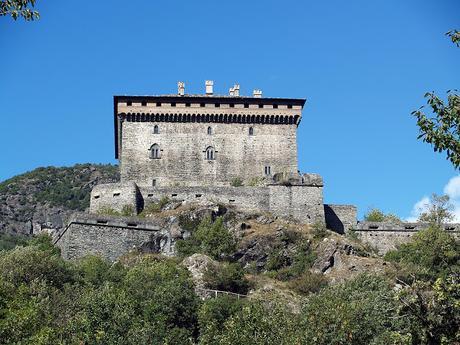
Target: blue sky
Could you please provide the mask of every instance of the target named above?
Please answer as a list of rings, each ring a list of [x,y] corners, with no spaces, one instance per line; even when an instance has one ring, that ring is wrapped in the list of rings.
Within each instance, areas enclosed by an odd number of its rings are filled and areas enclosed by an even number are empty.
[[[216,92],[224,93],[236,82],[240,83],[242,94],[249,95],[254,88],[263,89],[264,96],[308,98],[298,133],[299,163],[301,171],[321,173],[325,181],[325,201],[329,203],[349,203],[357,205],[361,215],[372,206],[408,218],[415,203],[433,192],[442,193],[450,179],[458,175],[444,156],[434,153],[431,147],[417,140],[418,130],[410,112],[425,103],[423,96],[426,91],[435,91],[444,96],[447,90],[460,87],[458,67],[460,52],[444,35],[449,29],[460,28],[460,4],[459,0],[301,1],[129,1],[109,0],[93,1],[36,1],[42,19],[33,23],[0,18],[0,60],[1,144],[0,181],[43,165],[63,166],[86,162],[114,163],[112,115],[112,94],[158,94],[175,92],[177,80],[185,80],[187,93],[203,93],[205,78],[214,80]]]

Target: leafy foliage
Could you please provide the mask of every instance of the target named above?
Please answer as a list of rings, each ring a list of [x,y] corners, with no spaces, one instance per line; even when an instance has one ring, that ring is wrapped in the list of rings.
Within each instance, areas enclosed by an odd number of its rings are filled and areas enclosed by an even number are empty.
[[[364,215],[364,219],[365,221],[374,222],[384,222],[401,223],[401,219],[397,216],[393,214],[389,213],[390,214],[386,214],[380,210],[375,208],[368,210],[368,212]]]
[[[0,344],[53,344],[57,343],[76,344],[140,344],[153,343],[176,344],[191,344],[197,333],[197,314],[199,302],[194,292],[193,285],[186,270],[171,260],[143,257],[131,267],[124,267],[119,264],[111,264],[97,257],[88,257],[73,263],[66,262],[60,258],[58,252],[47,247],[44,239],[40,239],[36,243],[0,254]]]
[[[446,152],[447,157],[456,169],[460,166],[460,95],[454,91],[449,91],[447,95],[447,102],[444,101],[433,92],[426,92],[425,97],[433,115],[426,115],[423,111],[423,107],[411,113],[416,117],[420,133],[417,139],[422,139],[423,141],[432,145],[435,152]]]
[[[21,235],[0,234],[0,251],[3,250],[10,250],[14,248],[19,245],[25,245],[27,242],[29,238],[25,236]]]
[[[209,255],[216,259],[220,259],[232,253],[236,247],[236,242],[232,235],[225,227],[223,223],[223,217],[218,217],[213,223],[211,217],[204,217],[190,237],[184,240],[177,241],[176,248],[179,254],[183,256],[190,255],[194,253],[199,252]]]
[[[27,195],[29,204],[39,203],[54,206],[60,206],[72,210],[84,211],[89,205],[90,193],[93,186],[98,182],[97,180],[114,182],[119,180],[118,166],[108,165],[78,164],[72,167],[68,167],[58,168],[54,167],[38,168],[30,172],[16,176],[0,183],[0,196],[5,195]]]
[[[0,16],[5,16],[10,15],[15,20],[20,17],[23,17],[26,21],[31,21],[40,17],[39,12],[31,9],[35,6],[35,0],[0,0]]]
[[[457,30],[452,30],[446,33],[446,35],[450,37],[451,41],[459,47],[460,45],[460,32]]]
[[[405,244],[401,244],[397,250],[388,252],[384,259],[400,264],[408,274],[423,279],[433,280],[441,276],[447,276],[455,272],[460,272],[460,243],[445,231],[435,226],[414,234],[411,242]]]
[[[241,294],[245,294],[248,292],[250,285],[248,281],[244,276],[244,271],[239,263],[228,263],[224,262],[217,266],[213,265],[209,265],[205,271],[203,279],[206,283],[206,287],[211,289],[223,291],[228,291]]]
[[[428,223],[433,226],[437,226],[439,227],[444,223],[452,221],[455,218],[452,212],[454,207],[450,202],[450,199],[448,195],[444,195],[440,196],[434,193],[433,193],[430,199],[430,203],[427,205],[427,209],[421,213],[419,217],[419,221]]]
[[[231,180],[231,186],[235,187],[239,187],[243,186],[243,180],[241,178],[237,177]]]
[[[414,339],[416,343],[429,344],[454,344],[460,342],[460,277],[458,274],[443,278],[439,278],[433,283],[418,281],[404,287],[398,294],[398,298],[401,303],[399,313],[405,317],[410,316],[409,319],[412,323],[411,327]]]
[[[379,337],[389,333],[399,340],[396,344],[403,342],[407,333],[407,326],[403,319],[396,318],[397,303],[390,285],[382,278],[363,275],[356,279],[340,285],[324,289],[316,295],[310,297],[302,312],[301,335],[301,343],[310,344],[369,344],[376,343]]]

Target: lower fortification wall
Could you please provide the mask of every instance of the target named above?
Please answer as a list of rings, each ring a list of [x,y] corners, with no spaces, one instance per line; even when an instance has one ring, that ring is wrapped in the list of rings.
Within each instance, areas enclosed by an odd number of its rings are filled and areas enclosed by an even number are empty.
[[[327,228],[336,232],[340,234],[344,234],[348,232],[352,229],[356,229],[357,219],[357,210],[356,206],[350,205],[340,205],[324,204],[324,209],[326,225]]]
[[[112,261],[133,249],[149,247],[147,249],[153,252],[160,252],[167,255],[174,255],[174,250],[169,233],[150,221],[146,222],[136,218],[120,217],[112,217],[84,214],[74,214],[66,227],[55,239],[54,242],[61,250],[62,257],[66,259],[77,259],[87,255],[99,255]]]
[[[374,222],[359,222],[354,230],[354,231],[363,242],[368,244],[375,248],[381,255],[391,250],[396,249],[398,245],[409,242],[414,235],[421,230],[428,228],[428,224],[424,223],[396,223]],[[443,227],[448,233],[460,239],[460,224],[447,224]]]

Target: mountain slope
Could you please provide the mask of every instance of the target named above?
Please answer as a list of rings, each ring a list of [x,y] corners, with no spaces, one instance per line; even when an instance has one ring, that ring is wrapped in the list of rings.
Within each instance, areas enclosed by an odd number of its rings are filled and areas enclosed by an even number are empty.
[[[37,233],[43,231],[52,231],[60,229],[67,218],[73,211],[83,211],[89,207],[90,192],[94,185],[101,183],[115,182],[119,180],[118,167],[113,165],[93,164],[78,164],[72,167],[64,167],[60,168],[52,167],[38,168],[32,171],[11,178],[0,183],[0,233],[23,234]]]

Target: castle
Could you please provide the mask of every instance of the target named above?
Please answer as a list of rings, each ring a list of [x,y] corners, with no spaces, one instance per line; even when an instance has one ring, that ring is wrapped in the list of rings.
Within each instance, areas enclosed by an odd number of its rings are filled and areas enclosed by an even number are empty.
[[[254,90],[252,97],[239,96],[239,84],[230,89],[229,95],[222,96],[213,94],[213,81],[206,81],[204,95],[186,95],[184,83],[179,82],[177,94],[158,96],[114,96],[115,157],[119,159],[121,178],[120,184],[97,185],[91,193],[91,212],[96,213],[105,207],[120,211],[128,205],[138,212],[147,204],[165,197],[174,200],[194,201],[211,200],[225,204],[231,204],[246,211],[266,211],[281,216],[291,217],[305,223],[326,222],[323,200],[323,180],[318,174],[299,174],[297,159],[297,129],[300,123],[305,99],[275,98],[263,98],[261,90]],[[355,223],[356,209],[350,206],[345,211],[349,213],[346,223]],[[343,207],[329,206],[340,213],[344,213]]]
[[[114,122],[115,156],[119,161],[121,179],[120,183],[98,185],[92,190],[90,202],[90,214],[75,216],[56,240],[66,258],[78,257],[88,253],[98,253],[113,259],[134,246],[139,246],[155,237],[162,252],[173,253],[173,242],[167,231],[151,221],[126,221],[100,216],[107,210],[122,213],[127,209],[137,214],[150,204],[165,198],[186,203],[203,203],[210,202],[229,205],[246,212],[268,212],[276,216],[290,218],[306,224],[322,223],[332,230],[343,233],[352,228],[357,229],[356,207],[349,205],[325,205],[323,201],[323,180],[319,174],[301,174],[298,169],[297,152],[297,129],[301,121],[305,99],[280,98],[264,98],[260,90],[254,90],[252,97],[241,96],[239,84],[229,89],[229,95],[214,95],[212,81],[205,81],[205,95],[186,95],[184,83],[178,82],[177,94],[153,96],[114,96]],[[367,236],[369,231],[377,230],[365,224],[360,229],[372,242],[372,234]]]

